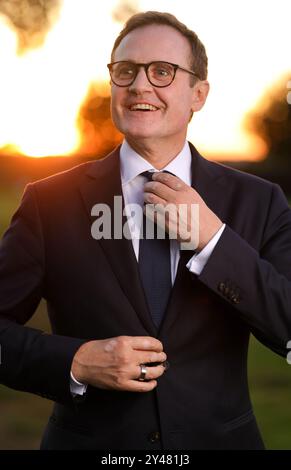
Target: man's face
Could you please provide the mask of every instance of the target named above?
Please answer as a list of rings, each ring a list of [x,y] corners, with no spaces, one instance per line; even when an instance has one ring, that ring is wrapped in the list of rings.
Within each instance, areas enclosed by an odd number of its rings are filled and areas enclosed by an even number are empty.
[[[168,87],[162,88],[155,87],[149,83],[144,68],[140,68],[137,76],[133,84],[127,87],[119,87],[112,83],[112,98],[111,103],[113,120],[116,126],[125,136],[129,142],[140,141],[150,141],[157,142],[166,139],[169,144],[171,141],[177,145],[177,141],[183,143],[186,137],[187,127],[192,109],[195,110],[195,101],[197,101],[197,93],[196,86],[190,87],[191,74],[177,69],[175,80]],[[120,43],[114,54],[114,61],[130,61],[138,63],[148,63],[154,61],[165,61],[177,64],[184,68],[191,69],[190,63],[191,59],[191,47],[186,38],[172,27],[165,25],[149,25],[130,32]],[[146,103],[154,106],[158,109],[153,111],[131,110],[132,104]]]

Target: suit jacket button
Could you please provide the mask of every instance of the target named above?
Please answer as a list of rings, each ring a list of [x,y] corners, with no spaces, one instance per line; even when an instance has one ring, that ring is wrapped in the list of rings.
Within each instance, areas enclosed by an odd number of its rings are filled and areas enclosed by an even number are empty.
[[[159,441],[160,441],[160,432],[156,431],[149,433],[148,439],[151,443],[155,443]]]
[[[225,287],[225,283],[221,282],[218,284],[218,290],[222,293],[224,293],[225,289],[226,285]]]
[[[166,372],[169,368],[170,366],[170,365],[169,361],[165,360],[167,361],[165,361],[161,364],[164,366]]]
[[[227,288],[225,293],[225,297],[226,295],[227,299],[232,300],[233,296],[234,298],[236,294],[235,295],[234,291]]]

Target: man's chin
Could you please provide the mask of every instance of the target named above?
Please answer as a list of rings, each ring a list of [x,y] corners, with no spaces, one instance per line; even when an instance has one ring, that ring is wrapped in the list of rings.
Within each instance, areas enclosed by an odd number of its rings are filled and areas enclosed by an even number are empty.
[[[135,141],[140,141],[138,142],[154,140],[159,138],[159,136],[154,134],[151,132],[141,132],[135,131],[137,132],[128,132],[124,133],[125,137],[128,142]]]

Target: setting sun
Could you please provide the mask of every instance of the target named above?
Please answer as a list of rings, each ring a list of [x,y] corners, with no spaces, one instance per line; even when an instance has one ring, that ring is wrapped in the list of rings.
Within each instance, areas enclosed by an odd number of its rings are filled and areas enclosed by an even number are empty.
[[[118,8],[118,1],[97,2],[93,0],[65,0],[43,44],[19,53],[17,32],[13,25],[4,15],[0,16],[0,65],[1,69],[0,84],[0,150],[5,148],[5,154],[20,154],[34,157],[76,154],[81,145],[81,131],[77,121],[80,109],[92,83],[102,88],[102,94],[110,94],[106,67],[114,39],[123,25],[113,20],[112,12]],[[171,1],[161,0],[157,1],[145,0],[136,4],[139,10],[155,9],[172,13],[197,33],[206,46],[209,58],[209,78],[211,89],[205,108],[194,117],[189,127],[188,136],[202,152],[211,158],[236,159],[261,159],[267,154],[265,144],[257,137],[249,134],[242,128],[242,120],[246,113],[255,106],[266,88],[291,68],[289,46],[291,42],[290,27],[291,4],[289,0],[267,1],[263,2],[222,0],[218,2],[210,0],[194,4],[188,0]]]
[[[52,29],[48,34],[43,45],[22,54],[17,54],[17,32],[5,17],[0,17],[0,43],[6,47],[0,47],[0,65],[1,69],[0,86],[0,119],[1,125],[0,146],[10,145],[10,151],[34,157],[69,154],[78,148],[80,141],[80,134],[77,125],[77,117],[81,104],[85,97],[90,83],[94,80],[105,80],[106,62],[110,45],[105,46],[99,39],[111,30],[110,38],[120,29],[110,21],[110,1],[105,9],[93,0],[86,0],[86,8],[82,7],[79,1],[64,1],[59,18],[57,18]]]

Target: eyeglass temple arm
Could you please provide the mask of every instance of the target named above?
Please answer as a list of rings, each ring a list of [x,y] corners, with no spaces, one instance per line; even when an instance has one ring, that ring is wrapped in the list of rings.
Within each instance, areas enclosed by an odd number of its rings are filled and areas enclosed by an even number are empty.
[[[191,74],[194,76],[195,76],[200,79],[199,75],[198,75],[194,72],[188,69],[184,68],[180,66],[178,66],[176,67]]]

